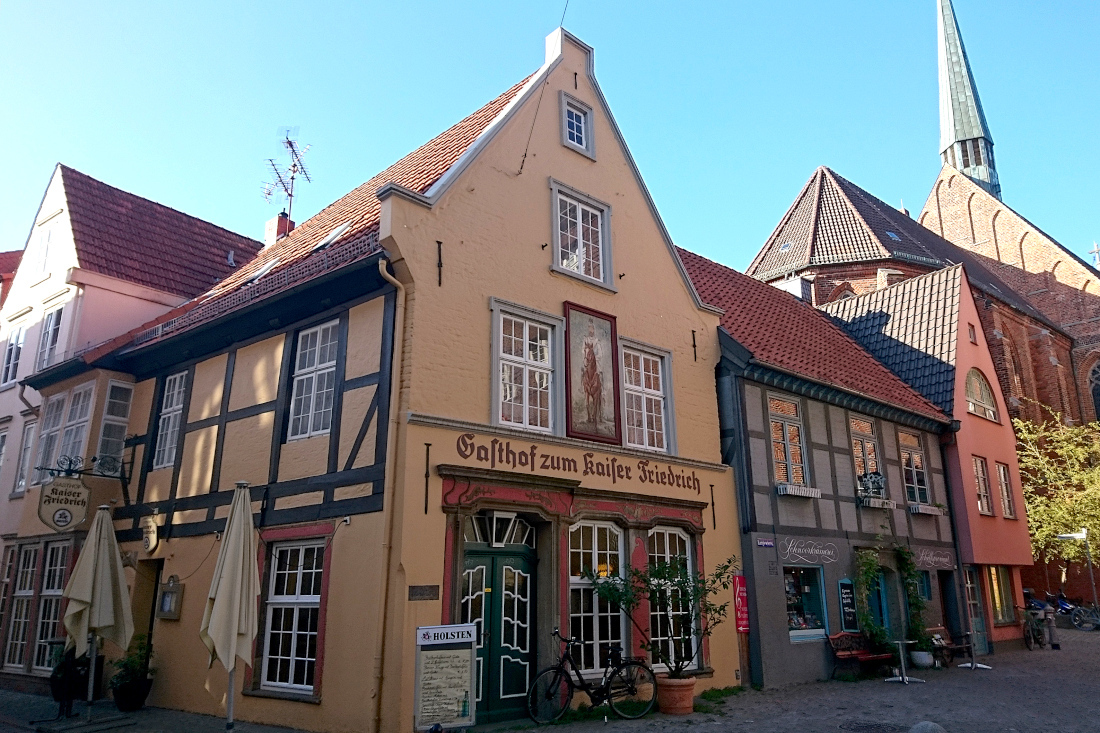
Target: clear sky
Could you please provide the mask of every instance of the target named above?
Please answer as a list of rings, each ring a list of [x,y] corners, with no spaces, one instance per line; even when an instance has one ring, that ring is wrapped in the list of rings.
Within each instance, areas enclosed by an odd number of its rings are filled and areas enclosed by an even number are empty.
[[[0,5],[0,137],[4,144],[0,180],[0,250],[22,248],[56,161],[114,185],[258,239],[277,208],[261,198],[266,158],[280,155],[277,128],[298,125],[314,180],[300,189],[293,218],[301,221],[508,88],[542,64],[544,38],[560,21],[565,1],[313,2],[194,0],[187,2],[4,0]],[[596,49],[596,75],[676,243],[743,270],[816,167],[826,165],[888,202],[919,211],[939,170],[935,0],[788,0],[784,2],[676,2],[571,0],[563,25]],[[955,0],[955,7],[992,134],[1006,202],[1083,258],[1100,235],[1100,151],[1096,139],[1100,94],[1097,51],[1100,5],[1096,0]]]

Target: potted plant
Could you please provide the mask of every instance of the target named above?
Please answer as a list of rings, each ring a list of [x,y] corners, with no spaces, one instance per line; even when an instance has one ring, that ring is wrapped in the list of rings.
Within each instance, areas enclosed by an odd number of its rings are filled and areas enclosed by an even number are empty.
[[[640,647],[649,652],[653,660],[664,665],[668,671],[657,676],[659,708],[663,713],[685,715],[693,712],[695,679],[689,672],[701,655],[704,641],[727,617],[730,601],[717,604],[714,597],[731,588],[738,563],[736,556],[732,556],[708,574],[691,572],[684,559],[651,563],[643,568],[628,566],[624,576],[597,574],[586,568],[582,574],[594,584],[596,596],[625,612],[641,638]],[[642,626],[636,613],[644,602],[648,607],[650,623],[662,623],[660,639],[654,640],[649,626]]]
[[[927,633],[917,636],[910,633],[910,639],[916,642],[911,648],[910,653],[910,658],[913,666],[920,669],[931,669],[934,665],[934,660],[933,653],[934,647],[932,639]]]
[[[146,635],[140,635],[135,637],[126,655],[114,662],[115,673],[109,681],[116,706],[121,712],[131,712],[142,709],[151,687],[154,670],[148,665],[152,654]]]

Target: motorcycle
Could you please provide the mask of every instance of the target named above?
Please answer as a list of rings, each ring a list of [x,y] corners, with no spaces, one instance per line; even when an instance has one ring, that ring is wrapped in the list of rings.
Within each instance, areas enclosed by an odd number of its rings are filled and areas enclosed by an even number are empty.
[[[1057,613],[1063,615],[1070,615],[1076,607],[1074,604],[1070,603],[1062,591],[1055,595],[1048,592],[1046,596],[1047,603],[1054,607]]]

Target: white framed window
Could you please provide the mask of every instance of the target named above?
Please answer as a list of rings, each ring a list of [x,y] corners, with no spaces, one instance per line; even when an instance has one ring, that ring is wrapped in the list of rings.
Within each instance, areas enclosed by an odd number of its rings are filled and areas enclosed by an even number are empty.
[[[11,589],[12,577],[15,565],[16,547],[10,545],[3,548],[0,558],[0,635],[6,628],[6,614]]]
[[[153,465],[153,470],[173,466],[175,459],[187,380],[187,372],[179,372],[166,378],[163,392],[161,409],[158,423]]]
[[[499,319],[499,398],[497,415],[500,423],[551,432],[553,426],[553,361],[555,348],[552,340],[553,326],[504,312]]]
[[[977,490],[978,503],[978,507],[981,514],[992,515],[993,511],[989,481],[987,462],[984,457],[973,456],[973,462],[974,472]]]
[[[32,462],[32,454],[35,430],[37,426],[36,422],[32,421],[24,424],[21,439],[15,485],[12,493],[19,496],[25,492]]]
[[[18,369],[26,333],[25,326],[20,325],[14,328],[10,334],[5,348],[3,366],[0,375],[0,384],[11,384],[18,378]]]
[[[42,483],[50,477],[49,469],[54,466],[65,412],[66,394],[59,394],[48,399],[42,413],[41,429],[38,441],[38,462],[34,482]]]
[[[38,561],[39,548],[35,546],[24,546],[19,553],[19,558],[14,580],[14,587],[4,660],[4,666],[23,667],[30,629],[34,587],[34,579]]]
[[[797,401],[769,394],[768,403],[772,453],[772,461],[776,484],[806,485],[805,458],[803,451],[803,431],[800,415],[800,406]]]
[[[667,433],[666,384],[666,371],[663,357],[624,347],[622,354],[626,433],[626,441],[629,446],[664,451],[668,448]]]
[[[298,335],[293,384],[289,434],[290,440],[328,433],[331,427],[335,388],[335,377],[339,338],[339,321],[333,321],[302,331]]]
[[[551,263],[551,270],[616,293],[614,282],[610,240],[611,232],[610,221],[612,207],[551,178],[550,180],[553,253]]]
[[[57,356],[57,347],[59,339],[61,320],[64,310],[63,306],[45,314],[40,335],[36,366],[39,371],[53,364]]]
[[[2,468],[6,456],[7,440],[7,430],[2,430],[4,431],[0,431],[0,468]]]
[[[929,504],[929,500],[927,474],[925,466],[925,458],[920,435],[899,430],[898,436],[904,483],[906,488],[907,498],[910,503]]]
[[[58,457],[83,458],[86,443],[87,429],[93,403],[94,384],[89,383],[72,390],[64,428],[62,433]]]
[[[664,656],[675,662],[694,659],[697,651],[697,630],[692,625],[692,614],[676,591],[672,591],[660,599],[659,603],[650,605],[650,625],[651,641],[661,647]],[[648,542],[648,561],[651,566],[660,563],[672,564],[681,563],[689,572],[693,572],[691,545],[691,537],[681,529],[657,527],[649,531]]]
[[[39,612],[36,627],[35,648],[32,666],[35,670],[44,671],[53,668],[49,641],[59,636],[60,624],[61,595],[64,589],[68,564],[69,548],[68,543],[53,543],[46,546],[44,568],[39,603]]]
[[[125,447],[125,442],[133,393],[132,385],[112,381],[109,382],[97,450],[96,472],[105,475],[118,475],[121,468]]]
[[[560,96],[562,138],[562,144],[590,158],[595,159],[595,150],[592,126],[593,113],[591,107],[578,99],[562,91]]]
[[[1005,464],[997,462],[996,466],[1002,506],[1003,516],[1006,518],[1015,519],[1016,515],[1010,479],[1009,467]]]
[[[993,421],[998,421],[996,402],[992,389],[987,379],[976,369],[971,369],[967,375],[965,385],[968,412],[972,413]]]
[[[270,577],[267,596],[266,623],[261,686],[265,688],[307,693],[313,692],[316,669],[318,636],[325,546],[323,539],[275,545],[272,550]]]
[[[621,576],[623,567],[621,558],[623,534],[619,528],[609,523],[581,522],[572,527],[569,534],[570,548],[570,592],[569,606],[570,636],[582,640],[573,659],[581,671],[596,671],[604,669],[608,664],[610,656],[609,646],[623,644],[624,613],[617,607],[598,598],[591,583],[582,574],[585,568],[602,577]]]

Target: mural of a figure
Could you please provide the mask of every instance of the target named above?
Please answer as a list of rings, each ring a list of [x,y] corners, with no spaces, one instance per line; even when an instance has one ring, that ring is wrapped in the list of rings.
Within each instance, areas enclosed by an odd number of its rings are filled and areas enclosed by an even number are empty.
[[[614,317],[569,304],[566,304],[568,342],[567,348],[568,384],[568,434],[607,442],[619,442],[620,434],[617,382],[616,334]]]
[[[597,424],[601,411],[603,384],[599,366],[602,355],[602,350],[600,342],[596,337],[594,324],[590,318],[588,326],[588,332],[583,341],[583,350],[582,383],[586,401],[587,421],[593,425]]]

